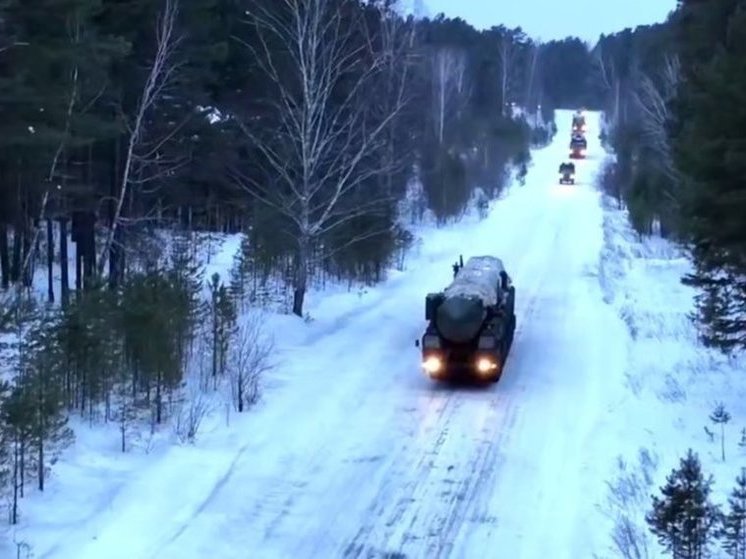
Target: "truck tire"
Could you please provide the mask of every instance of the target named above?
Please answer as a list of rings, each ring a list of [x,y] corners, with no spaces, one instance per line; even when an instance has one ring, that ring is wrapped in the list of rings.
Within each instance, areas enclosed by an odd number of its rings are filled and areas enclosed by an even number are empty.
[[[497,369],[493,375],[488,379],[493,383],[497,383],[500,379],[503,373],[506,360],[509,348],[510,342],[510,329],[506,333],[508,338],[503,338],[500,344],[500,348],[498,353],[497,360],[499,364]]]
[[[508,340],[509,338],[508,350],[512,349],[512,346],[517,325],[517,320],[515,314],[511,315],[511,320],[509,329]]]

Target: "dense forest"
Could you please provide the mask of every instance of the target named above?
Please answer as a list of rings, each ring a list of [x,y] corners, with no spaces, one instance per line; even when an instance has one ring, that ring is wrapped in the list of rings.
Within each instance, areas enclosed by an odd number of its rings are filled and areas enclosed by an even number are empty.
[[[746,128],[746,4],[741,0],[707,3],[681,0],[666,22],[601,38],[593,52],[594,64],[600,77],[607,119],[607,138],[617,155],[617,163],[608,167],[604,182],[608,192],[629,210],[631,220],[639,234],[648,235],[657,232],[682,244],[690,253],[696,269],[683,281],[698,288],[697,317],[705,344],[730,352],[746,349],[746,202],[746,172],[743,165]]]
[[[250,310],[272,302],[303,318],[306,290],[329,280],[374,283],[402,258],[414,238],[409,228],[425,217],[443,225],[497,198],[514,172],[523,177],[530,162],[529,148],[551,140],[554,108],[580,101],[582,66],[561,65],[567,51],[587,65],[587,49],[577,39],[540,45],[518,29],[497,27],[481,32],[459,19],[416,20],[400,15],[391,1],[321,0],[68,0],[0,1],[0,480],[13,524],[19,519],[19,501],[32,484],[44,491],[47,472],[59,451],[72,439],[71,417],[115,424],[123,453],[141,426],[173,425],[180,440],[193,440],[207,410],[209,393],[222,392],[239,413],[258,399],[258,376],[271,366],[271,344],[258,321],[238,319]],[[241,244],[228,277],[204,277],[202,255],[214,236],[240,233]]]
[[[602,38],[591,52],[606,117],[605,138],[616,156],[603,171],[602,186],[628,213],[632,225],[640,236],[663,235],[685,249],[694,265],[682,281],[696,290],[694,319],[703,343],[732,357],[746,349],[746,138],[746,2],[739,0],[712,2],[679,0],[676,10],[662,24],[640,27]],[[746,550],[746,475],[739,475],[723,507],[714,496],[715,479],[705,472],[697,454],[690,449],[653,497],[645,521],[666,555],[677,557],[709,557],[720,547],[726,557],[743,557]],[[614,542],[621,557],[629,558],[648,557],[642,534],[624,518],[615,525]],[[720,403],[709,419],[721,427],[731,419],[730,415]]]

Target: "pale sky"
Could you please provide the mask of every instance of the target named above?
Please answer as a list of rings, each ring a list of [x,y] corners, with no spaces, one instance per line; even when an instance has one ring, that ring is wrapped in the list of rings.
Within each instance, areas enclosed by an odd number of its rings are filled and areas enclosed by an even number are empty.
[[[594,45],[601,33],[608,34],[629,27],[661,22],[676,5],[676,0],[422,0],[427,16],[433,17],[442,12],[448,17],[460,17],[479,30],[502,24],[510,28],[521,27],[530,37],[544,41],[572,36],[576,36]]]

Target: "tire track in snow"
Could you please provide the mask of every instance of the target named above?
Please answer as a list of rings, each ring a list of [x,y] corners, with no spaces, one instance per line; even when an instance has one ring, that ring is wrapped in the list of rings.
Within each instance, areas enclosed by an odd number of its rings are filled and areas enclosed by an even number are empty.
[[[528,421],[525,413],[537,404],[519,395],[539,388],[527,369],[543,362],[516,358],[521,351],[535,351],[532,324],[540,310],[542,290],[546,281],[562,281],[562,269],[552,269],[541,255],[561,238],[557,229],[563,216],[540,188],[530,187],[503,200],[501,212],[487,226],[497,225],[493,233],[485,227],[469,230],[467,251],[501,255],[517,282],[519,321],[513,348],[501,382],[483,392],[447,391],[413,381],[418,372],[409,369],[408,341],[380,335],[381,317],[408,315],[415,309],[395,298],[388,302],[382,292],[346,315],[319,327],[322,336],[337,352],[329,362],[342,372],[310,370],[319,380],[304,394],[294,395],[281,406],[290,417],[304,422],[296,430],[278,427],[273,435],[257,434],[262,441],[234,461],[193,512],[194,523],[179,523],[159,549],[167,559],[185,551],[225,544],[222,557],[240,557],[242,553],[268,557],[341,557],[347,547],[348,557],[371,557],[374,552],[392,557],[411,551],[414,556],[443,557],[461,550],[459,540],[481,525],[479,533],[492,534],[501,523],[497,513],[508,510],[504,505],[494,508],[493,493],[508,489],[500,476],[505,473],[506,447],[514,448]],[[354,349],[330,337],[342,327],[361,332],[361,348]],[[398,285],[419,302],[424,295],[422,286]],[[256,472],[254,448],[264,453],[262,470]],[[371,372],[376,363],[390,363],[393,367]],[[444,265],[447,277],[450,259],[437,263],[437,274]],[[356,439],[356,425],[363,427],[364,441]],[[533,485],[520,483],[534,501]],[[377,459],[356,463],[360,453]],[[235,525],[241,536],[224,535]],[[414,412],[402,410],[415,398]],[[281,422],[285,416],[272,412],[271,416]],[[377,374],[381,380],[370,382],[369,375]],[[321,427],[309,429],[318,420]],[[345,330],[345,341],[353,337]],[[305,411],[297,414],[294,405]]]
[[[193,520],[205,510],[228,482],[233,474],[239,462],[243,457],[250,445],[245,443],[237,452],[224,473],[214,484],[210,492],[193,511],[188,519],[182,522],[180,526],[174,531],[161,543],[157,547],[155,551],[148,552],[151,559],[156,559],[161,556],[163,550],[181,536],[189,527]]]
[[[474,411],[470,408],[464,411],[465,417],[456,415],[471,399],[461,392],[447,394],[446,408],[453,410],[448,414],[440,413],[437,420],[441,427],[431,449],[422,453],[419,461],[413,469],[405,456],[398,455],[392,461],[399,466],[392,469],[376,495],[368,517],[375,520],[363,526],[346,546],[340,551],[345,559],[359,559],[370,557],[370,553],[407,555],[407,551],[426,552],[427,557],[443,557],[449,554],[469,508],[473,506],[476,497],[491,485],[502,460],[501,448],[505,439],[509,436],[519,414],[520,406],[516,399],[505,395],[500,388],[510,373],[509,358],[503,378],[496,386],[497,390],[477,395],[488,398],[488,412],[481,428],[481,435],[490,435],[465,450],[472,453],[464,467],[454,472],[457,479],[443,508],[439,504],[443,491],[442,484],[448,482],[449,478],[433,480],[441,470],[449,472],[456,468],[451,464],[442,464],[441,452],[452,432],[461,432],[460,428]],[[553,270],[543,267],[541,274],[528,274],[530,265],[541,261],[540,256],[546,249],[545,239],[548,232],[559,227],[560,215],[546,221],[533,231],[531,247],[512,263],[505,259],[515,278],[532,278],[522,284],[521,291],[528,295],[516,305],[522,324],[529,324],[537,308],[539,287]],[[523,330],[520,326],[516,331],[513,350],[519,345]],[[534,208],[537,219],[550,208],[540,206]],[[392,501],[396,503],[394,511],[385,517],[384,512]],[[390,487],[409,479],[392,496]],[[406,522],[404,529],[399,525]]]

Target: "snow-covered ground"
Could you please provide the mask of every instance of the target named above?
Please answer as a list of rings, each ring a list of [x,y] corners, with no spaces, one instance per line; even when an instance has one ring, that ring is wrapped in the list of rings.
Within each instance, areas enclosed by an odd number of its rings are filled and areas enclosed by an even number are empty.
[[[688,316],[693,312],[695,291],[681,284],[679,279],[692,271],[691,263],[680,250],[661,238],[640,239],[631,229],[625,213],[609,207],[605,215],[604,232],[606,241],[602,259],[602,283],[606,297],[626,324],[628,353],[625,375],[627,389],[618,394],[614,415],[617,419],[603,431],[617,457],[608,477],[612,488],[600,509],[614,518],[619,528],[628,520],[637,526],[638,541],[647,545],[650,557],[659,557],[658,549],[644,522],[644,515],[650,508],[650,495],[658,492],[666,477],[690,448],[699,454],[705,473],[715,477],[714,496],[718,504],[725,505],[737,475],[746,464],[746,437],[740,434],[746,426],[746,363],[741,355],[729,359],[714,351],[705,349],[698,342],[696,329]],[[708,418],[720,402],[733,417],[725,427],[725,461],[722,460],[720,428]],[[619,548],[603,556],[620,557]],[[711,439],[706,429],[715,435]]]
[[[36,559],[129,559],[422,557],[589,558],[608,551],[615,514],[624,513],[638,521],[641,509],[609,509],[607,481],[619,475],[618,454],[629,462],[630,475],[636,475],[639,450],[645,448],[647,483],[657,484],[691,444],[716,467],[718,447],[703,433],[711,398],[721,393],[738,423],[736,402],[745,401],[724,362],[697,348],[685,314],[691,307],[691,293],[677,283],[685,263],[663,242],[638,243],[629,233],[622,213],[604,207],[593,183],[604,154],[597,138],[598,114],[589,113],[589,159],[578,162],[578,185],[558,186],[557,167],[567,157],[571,112],[557,112],[557,140],[536,152],[524,187],[515,187],[491,208],[489,217],[427,232],[404,272],[392,272],[385,284],[367,290],[310,296],[308,309],[312,322],[285,316],[266,316],[278,349],[278,366],[270,375],[262,404],[243,417],[216,412],[195,446],[173,446],[158,438],[125,455],[119,453],[116,432],[79,426],[78,441],[55,466],[45,494],[23,499],[23,522],[9,538],[31,544]],[[436,385],[421,375],[415,342],[424,328],[424,294],[447,286],[458,255],[495,254],[503,259],[517,287],[518,332],[502,381],[485,389]],[[729,429],[730,461],[737,462],[736,424]],[[644,484],[640,494],[646,505],[651,488]],[[232,261],[225,251],[211,265]]]

